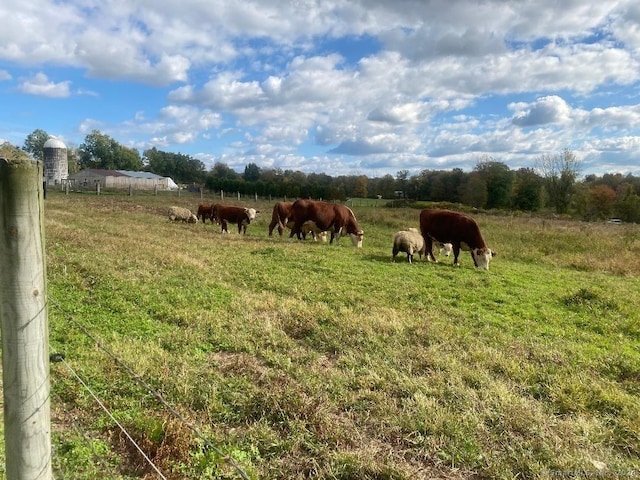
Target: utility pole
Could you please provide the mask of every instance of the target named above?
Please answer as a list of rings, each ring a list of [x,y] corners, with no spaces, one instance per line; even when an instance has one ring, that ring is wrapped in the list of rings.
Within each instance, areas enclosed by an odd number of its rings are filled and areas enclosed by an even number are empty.
[[[49,357],[45,253],[44,248],[44,218],[43,163],[32,161],[29,157],[16,154],[8,158],[0,158],[0,315],[1,319],[6,473],[7,480],[52,480],[50,406]]]

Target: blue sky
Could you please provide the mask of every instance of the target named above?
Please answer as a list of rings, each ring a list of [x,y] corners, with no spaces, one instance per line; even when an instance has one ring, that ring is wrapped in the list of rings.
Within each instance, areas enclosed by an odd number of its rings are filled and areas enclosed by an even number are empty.
[[[192,156],[209,167],[220,161],[241,172],[249,162],[259,166],[340,175],[363,174],[372,177],[408,170],[412,176],[426,169],[471,169],[487,157],[513,168],[535,167],[540,157],[571,149],[581,162],[581,174],[630,173],[640,176],[640,5],[635,1],[539,0],[535,1],[393,0],[267,0],[263,1],[211,0],[76,0],[4,0],[0,7],[0,139],[22,147],[28,134],[40,128],[76,148],[94,128],[141,153],[151,147]]]

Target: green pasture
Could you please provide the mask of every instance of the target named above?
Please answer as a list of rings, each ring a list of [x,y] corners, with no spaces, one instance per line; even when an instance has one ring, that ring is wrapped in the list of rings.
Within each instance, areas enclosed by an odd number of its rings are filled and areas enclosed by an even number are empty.
[[[266,236],[274,202],[230,199],[228,203],[257,207],[261,211],[244,236],[220,233],[219,225],[170,223],[164,212],[171,204],[195,209],[201,196],[104,195],[50,192],[45,202],[45,218],[51,352],[64,356],[64,361],[51,364],[53,466],[55,478],[96,479],[160,478],[74,375],[79,375],[165,476],[171,479],[236,479],[244,474],[253,479],[467,479],[640,478],[640,226],[581,222],[514,214],[474,214],[490,247],[497,252],[489,271],[476,271],[467,251],[456,269],[449,258],[408,264],[404,253],[391,263],[392,235],[399,229],[418,225],[419,208],[385,208],[382,201],[352,204],[365,236],[363,249],[355,249],[347,238],[333,245]]]

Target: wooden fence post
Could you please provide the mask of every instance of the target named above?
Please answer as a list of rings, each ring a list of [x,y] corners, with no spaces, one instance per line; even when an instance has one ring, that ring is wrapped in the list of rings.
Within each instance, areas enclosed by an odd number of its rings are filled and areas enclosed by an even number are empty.
[[[0,311],[3,349],[2,354],[4,401],[4,429],[7,479],[34,480],[52,480],[51,454],[49,356],[45,254],[44,249],[44,219],[43,164],[27,158],[0,159],[0,258],[2,262],[0,273]]]

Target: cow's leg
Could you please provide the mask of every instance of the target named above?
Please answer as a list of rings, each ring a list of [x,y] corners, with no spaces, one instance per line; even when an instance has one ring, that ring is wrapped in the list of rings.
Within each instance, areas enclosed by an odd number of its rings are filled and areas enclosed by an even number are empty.
[[[425,244],[425,250],[427,258],[427,260],[430,260],[434,262],[438,262],[434,255],[433,250],[433,240],[430,236],[426,235],[428,236],[424,236]]]
[[[226,232],[227,234],[228,232],[228,228],[227,221],[224,219],[220,219],[221,229],[222,233]]]
[[[339,241],[342,235],[344,227],[341,227],[337,230],[336,235],[336,242],[340,242]]]
[[[477,269],[478,265],[477,260],[476,261],[475,249],[469,249],[471,256],[474,263],[474,265]]]
[[[301,236],[302,224],[303,223],[295,222],[293,226],[290,234],[290,238],[292,238],[295,234],[298,240],[302,240]]]
[[[458,259],[461,248],[460,242],[454,242],[452,244],[454,256],[454,261],[453,265],[455,266],[459,266],[459,262]]]

